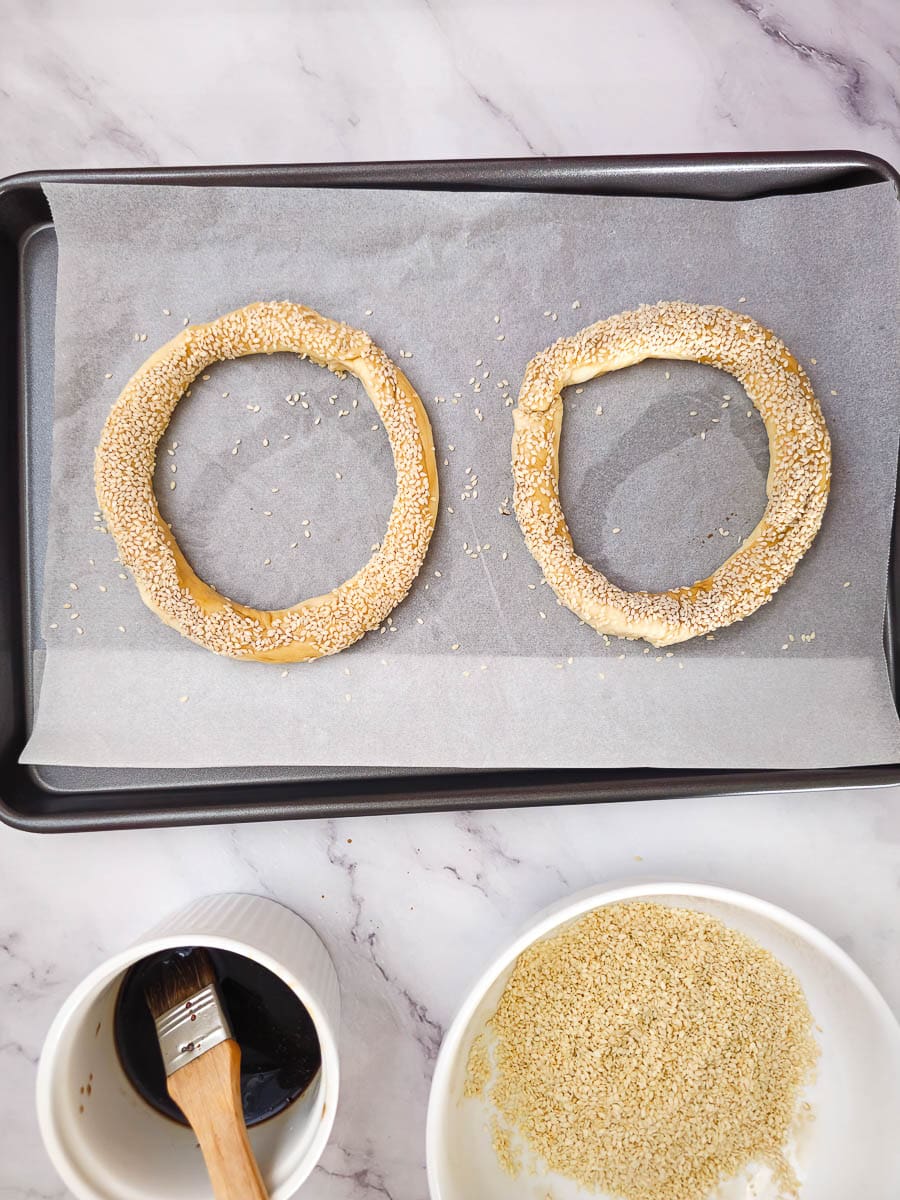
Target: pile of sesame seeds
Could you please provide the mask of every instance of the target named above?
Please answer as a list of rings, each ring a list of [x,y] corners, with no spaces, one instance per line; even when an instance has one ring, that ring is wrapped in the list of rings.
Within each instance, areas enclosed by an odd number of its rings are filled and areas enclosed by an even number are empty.
[[[752,1166],[769,1166],[783,1195],[794,1195],[797,1183],[786,1152],[792,1130],[811,1115],[801,1089],[812,1079],[818,1051],[812,1032],[813,1022],[801,987],[791,971],[755,942],[704,913],[635,901],[599,908],[521,954],[486,1030],[472,1044],[465,1087],[467,1096],[485,1095],[494,1110],[493,1141],[502,1165],[514,1175],[527,1164],[566,1176],[582,1186],[629,1200],[705,1200],[717,1185]]]
[[[253,304],[207,324],[186,328],[147,360],[126,386],[107,418],[95,459],[95,481],[100,509],[125,565],[132,570],[143,600],[167,622],[189,638],[222,655],[277,661],[298,661],[338,652],[381,624],[409,590],[423,562],[436,518],[439,488],[431,427],[421,402],[407,379],[367,334],[288,301]],[[368,563],[348,581],[327,594],[278,611],[257,610],[229,600],[196,576],[160,515],[152,486],[156,449],[177,404],[191,382],[215,361],[284,350],[300,354],[342,376],[349,371],[359,378],[373,402],[390,441],[396,471],[397,491],[384,538]]]
[[[831,467],[830,438],[806,372],[774,334],[746,316],[718,307],[666,302],[613,316],[553,344],[528,363],[514,414],[513,470],[515,512],[529,548],[560,600],[583,620],[601,632],[625,638],[643,638],[660,648],[707,633],[750,615],[788,579],[819,530],[827,501]],[[563,414],[562,389],[651,357],[698,361],[729,372],[740,382],[765,421],[770,443],[768,502],[762,521],[733,555],[706,580],[660,593],[625,592],[576,554],[559,497],[559,446]]]

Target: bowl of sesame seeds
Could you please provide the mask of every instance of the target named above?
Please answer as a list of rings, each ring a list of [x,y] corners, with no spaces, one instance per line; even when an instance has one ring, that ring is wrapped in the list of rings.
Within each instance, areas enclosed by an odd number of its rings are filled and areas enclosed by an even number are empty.
[[[600,1200],[842,1200],[852,1195],[891,1200],[900,1194],[900,1025],[872,983],[837,944],[799,918],[759,898],[704,884],[660,881],[580,892],[539,915],[498,955],[468,993],[441,1046],[432,1085],[427,1124],[427,1165],[431,1200],[572,1200],[590,1195]]]

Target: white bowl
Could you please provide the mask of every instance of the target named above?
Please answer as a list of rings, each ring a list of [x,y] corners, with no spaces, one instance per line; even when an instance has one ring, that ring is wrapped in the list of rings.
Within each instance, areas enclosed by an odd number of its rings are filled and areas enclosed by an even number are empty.
[[[544,1200],[550,1191],[556,1200],[572,1200],[589,1195],[558,1175],[523,1176],[514,1180],[500,1168],[491,1143],[488,1101],[462,1097],[470,1046],[494,1011],[519,955],[534,942],[556,932],[564,924],[596,908],[620,901],[644,899],[705,912],[754,939],[792,969],[801,983],[820,1033],[815,1034],[822,1050],[816,1081],[808,1094],[816,1115],[798,1147],[803,1200],[849,1200],[850,1196],[874,1200],[897,1200],[900,1186],[900,1026],[876,988],[850,958],[826,936],[797,917],[761,899],[714,886],[663,881],[605,889],[593,888],[566,899],[538,916],[488,968],[467,995],[441,1046],[433,1079],[427,1121],[427,1169],[431,1200]],[[764,1200],[771,1194],[765,1170],[752,1181],[733,1179],[715,1195],[723,1200]],[[590,1193],[594,1200],[605,1200],[601,1193]]]
[[[300,1098],[281,1113],[248,1131],[271,1200],[287,1200],[310,1173],[325,1147],[335,1117],[339,1084],[337,1037],[339,1022],[339,992],[335,970],[325,947],[310,926],[287,908],[259,896],[232,894],[201,899],[167,919],[129,948],[102,963],[71,993],[54,1020],[44,1043],[37,1078],[37,1107],[41,1134],[51,1159],[68,1188],[81,1200],[159,1200],[163,1196],[184,1200],[212,1200],[212,1190],[192,1132],[152,1109],[133,1089],[119,1062],[113,1036],[113,1015],[119,984],[129,967],[150,954],[184,945],[199,945],[240,953],[278,975],[298,996],[314,1022],[322,1054],[322,1070]]]

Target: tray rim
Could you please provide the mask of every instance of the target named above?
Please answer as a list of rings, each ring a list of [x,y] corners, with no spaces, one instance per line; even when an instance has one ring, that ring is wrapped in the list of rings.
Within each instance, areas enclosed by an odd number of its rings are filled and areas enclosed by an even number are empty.
[[[849,787],[887,787],[900,782],[900,763],[814,770],[656,770],[635,768],[631,771],[522,770],[280,783],[201,785],[172,789],[168,795],[191,797],[188,801],[146,805],[160,790],[66,792],[47,787],[31,769],[13,763],[13,769],[28,774],[35,789],[48,798],[71,799],[71,810],[48,813],[17,808],[11,798],[0,794],[0,821],[16,829],[33,832],[67,832],[409,812],[448,811],[788,791],[839,790]],[[860,150],[688,154],[415,160],[176,167],[86,168],[23,172],[0,179],[0,202],[22,190],[32,192],[48,182],[133,183],[159,182],[175,186],[343,186],[363,188],[492,190],[597,191],[596,171],[619,175],[622,186],[610,186],[608,194],[628,194],[631,185],[664,172],[699,181],[716,172],[814,170],[821,172],[874,175],[893,184],[900,200],[900,175],[888,161]],[[895,508],[889,600],[897,598],[900,516]],[[897,650],[893,635],[896,616],[889,601],[885,615],[886,640],[894,652],[886,657],[893,685]],[[19,535],[19,593],[27,578],[28,536]],[[18,362],[16,409],[24,391],[24,363]],[[15,253],[37,226],[33,224],[19,234]],[[17,280],[16,326],[21,316],[21,280]],[[495,178],[474,182],[463,177],[470,171]],[[541,180],[545,170],[557,173],[556,180]],[[381,177],[376,182],[365,177],[374,171]]]

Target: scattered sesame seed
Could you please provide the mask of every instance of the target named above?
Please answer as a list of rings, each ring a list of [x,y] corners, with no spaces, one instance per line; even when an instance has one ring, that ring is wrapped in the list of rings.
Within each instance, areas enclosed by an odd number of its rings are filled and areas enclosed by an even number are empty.
[[[171,316],[171,311],[167,308],[163,308],[162,311],[163,315],[167,316]]]
[[[580,308],[581,304],[579,300],[573,301],[571,306],[572,310],[576,310]]]
[[[189,696],[188,695],[184,695],[179,697],[179,702],[181,703],[185,703],[189,700]]]
[[[106,372],[105,374],[105,378],[108,379],[112,379],[112,376],[113,377],[111,372]]]

